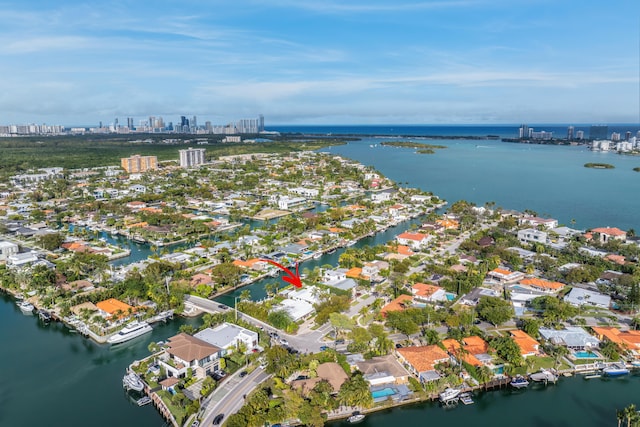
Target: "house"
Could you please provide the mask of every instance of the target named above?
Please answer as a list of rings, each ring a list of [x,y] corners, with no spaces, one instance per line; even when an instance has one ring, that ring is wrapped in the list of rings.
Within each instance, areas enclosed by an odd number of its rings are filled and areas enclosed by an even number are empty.
[[[126,207],[130,209],[135,211],[147,207],[147,204],[141,201],[131,201],[126,204]]]
[[[433,238],[432,235],[422,233],[418,233],[404,232],[395,237],[399,245],[405,245],[410,247],[414,250],[419,250],[424,249]]]
[[[526,216],[519,219],[519,225],[528,225],[532,227],[536,227],[541,226],[547,229],[550,229],[558,227],[558,222],[556,219],[548,218],[542,218],[535,216]]]
[[[548,236],[546,232],[531,228],[528,228],[523,230],[519,230],[517,236],[521,243],[546,243]]]
[[[534,290],[552,294],[556,293],[563,289],[565,285],[559,282],[554,282],[542,279],[536,278],[527,278],[521,280],[518,284],[523,286],[528,287]]]
[[[21,253],[16,253],[7,257],[6,262],[7,266],[16,268],[23,267],[30,265],[39,261],[39,259],[36,252],[32,251],[33,252]]]
[[[512,340],[517,344],[520,349],[521,354],[524,358],[537,355],[539,352],[539,342],[534,339],[525,332],[521,330],[511,330],[510,333]]]
[[[428,345],[426,346],[409,347],[396,349],[396,354],[399,360],[407,370],[416,375],[421,382],[426,382],[439,379],[440,375],[434,370],[437,364],[449,362],[450,358],[448,354],[437,345]]]
[[[220,348],[183,332],[168,339],[167,348],[162,356],[158,360],[160,366],[166,370],[168,377],[180,378],[185,377],[190,367],[197,378],[203,378],[207,375],[219,369]]]
[[[458,340],[452,339],[443,340],[442,343],[449,354],[457,360],[461,359],[465,362],[473,366],[478,367],[490,363],[494,359],[488,354],[490,350],[488,343],[485,340],[478,336],[470,336],[462,339],[462,345]]]
[[[7,261],[8,258],[13,255],[17,254],[19,250],[18,245],[14,243],[5,241],[0,241],[0,261]]]
[[[498,297],[500,294],[496,291],[489,288],[485,288],[479,287],[471,290],[471,291],[460,298],[459,302],[466,305],[475,306],[479,301],[482,296],[493,297]]]
[[[495,244],[495,239],[491,236],[485,236],[481,238],[476,242],[481,248],[485,248],[491,246]]]
[[[564,301],[574,306],[580,307],[581,306],[587,304],[608,309],[611,303],[611,297],[597,292],[575,287],[564,297]]]
[[[446,291],[441,287],[429,284],[417,283],[412,286],[411,290],[415,298],[413,299],[426,302],[443,302],[447,301]]]
[[[562,330],[544,328],[540,328],[539,332],[543,339],[555,345],[562,345],[572,350],[583,351],[581,350],[598,348],[601,340],[587,333],[583,328],[577,327],[567,327]]]
[[[605,340],[613,342],[618,345],[622,349],[631,351],[635,354],[640,353],[640,331],[632,330],[622,331],[613,327],[592,327],[592,329],[597,338],[603,341]]]
[[[338,363],[332,362],[327,362],[318,365],[316,369],[316,377],[312,378],[297,380],[291,382],[291,386],[297,389],[301,389],[303,394],[305,395],[313,389],[317,383],[324,380],[330,384],[334,393],[337,393],[340,389],[343,383],[347,381],[349,377],[344,370]]]
[[[96,306],[104,317],[123,317],[123,315],[129,315],[136,310],[135,308],[125,303],[114,298],[109,298],[109,299],[96,303]]]
[[[368,360],[360,361],[356,363],[357,368],[363,373],[364,378],[371,386],[375,386],[385,384],[404,384],[408,383],[410,374],[398,361],[393,355],[382,356],[374,357]]]
[[[377,191],[372,193],[371,196],[371,201],[375,203],[380,203],[385,202],[390,200],[392,195],[392,190],[383,190],[381,191]]]
[[[228,353],[239,347],[242,342],[247,348],[246,352],[249,353],[254,349],[258,347],[258,336],[257,332],[232,324],[226,322],[214,328],[207,328],[195,334],[194,337],[222,349],[221,355],[223,356]]]
[[[214,283],[212,279],[209,275],[201,273],[196,273],[198,274],[193,275],[190,280],[190,286],[192,287],[196,287],[200,285],[211,285]]]
[[[615,228],[603,227],[605,228],[596,228],[592,229],[587,233],[585,234],[585,238],[588,240],[595,238],[604,244],[611,240],[618,240],[622,242],[626,242],[627,234],[625,231]]]
[[[413,297],[408,295],[402,294],[381,308],[380,314],[386,317],[387,313],[393,311],[403,311],[407,306],[411,306],[413,301]]]
[[[315,312],[315,310],[312,304],[304,300],[298,299],[291,299],[289,298],[282,301],[277,305],[272,308],[271,312],[283,311],[286,312],[293,321],[298,322],[298,321],[306,318]]]
[[[505,284],[517,282],[521,280],[525,277],[524,273],[517,271],[513,272],[507,269],[499,268],[495,268],[497,269],[492,270],[487,273],[487,276],[497,280],[501,283]]]

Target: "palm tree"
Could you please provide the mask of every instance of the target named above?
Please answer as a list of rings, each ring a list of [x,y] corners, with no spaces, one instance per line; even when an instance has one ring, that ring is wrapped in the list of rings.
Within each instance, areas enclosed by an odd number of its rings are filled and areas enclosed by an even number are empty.
[[[627,427],[630,427],[636,423],[639,419],[637,411],[635,404],[631,404],[626,407],[625,407],[623,411],[625,419],[627,420]]]
[[[625,413],[624,410],[616,410],[616,414],[618,423],[618,427],[621,427],[621,424],[625,417]]]

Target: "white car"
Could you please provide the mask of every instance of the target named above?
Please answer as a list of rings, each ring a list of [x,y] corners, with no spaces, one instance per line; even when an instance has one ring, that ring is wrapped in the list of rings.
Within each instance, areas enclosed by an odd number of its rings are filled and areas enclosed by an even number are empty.
[[[286,339],[282,339],[280,340],[281,344],[285,345],[289,345],[288,341]]]

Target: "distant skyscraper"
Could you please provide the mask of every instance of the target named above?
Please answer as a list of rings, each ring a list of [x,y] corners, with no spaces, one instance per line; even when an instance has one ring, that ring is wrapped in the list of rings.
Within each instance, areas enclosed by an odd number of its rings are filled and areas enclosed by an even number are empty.
[[[594,125],[590,127],[590,132],[589,136],[591,140],[606,140],[608,137],[608,126],[606,125]]]
[[[584,131],[580,130],[576,132],[576,139],[579,140],[583,140],[584,138]]]
[[[197,129],[197,119],[195,115],[194,115],[190,124],[190,127],[193,129]]]
[[[127,127],[132,130],[134,127],[134,122],[132,117],[128,117],[127,120]]]
[[[114,127],[117,129],[119,126],[119,122],[118,118],[115,118],[114,123]]]
[[[99,123],[99,128],[102,128],[103,126],[103,124],[101,120]]]
[[[611,140],[614,141],[620,141],[620,137],[621,137],[620,133],[616,132],[613,132],[611,135]]]
[[[530,134],[533,129],[530,129],[527,124],[522,124],[520,128],[519,129],[519,138],[523,139],[525,138],[529,138],[530,136]]]
[[[569,140],[570,141],[574,139],[574,128],[573,126],[569,126],[567,132],[567,140]]]
[[[258,132],[262,132],[265,130],[264,125],[264,116],[261,114],[260,113],[258,120]]]
[[[630,141],[632,133],[630,132],[632,131],[627,131],[625,134],[625,139],[626,141]]]
[[[184,150],[179,150],[179,158],[180,166],[186,168],[193,167],[204,164],[205,160],[205,149],[201,148],[193,149],[195,148],[191,148]]]

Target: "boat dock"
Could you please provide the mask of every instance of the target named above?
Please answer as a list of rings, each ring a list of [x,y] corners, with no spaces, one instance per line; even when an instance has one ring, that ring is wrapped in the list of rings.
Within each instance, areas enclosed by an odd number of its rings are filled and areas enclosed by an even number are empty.
[[[157,314],[157,315],[146,320],[148,324],[150,324],[162,321],[162,322],[166,322],[169,320],[173,319],[174,311],[172,310],[168,310]]]

